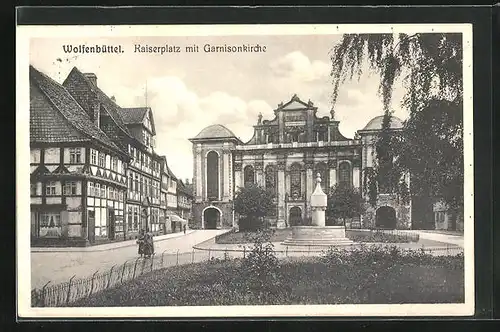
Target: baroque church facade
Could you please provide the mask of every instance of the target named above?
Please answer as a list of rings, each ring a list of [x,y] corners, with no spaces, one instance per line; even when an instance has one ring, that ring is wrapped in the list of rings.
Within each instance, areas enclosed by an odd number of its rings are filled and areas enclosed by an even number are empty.
[[[227,128],[217,124],[206,127],[192,139],[194,176],[193,181],[193,220],[200,220],[203,229],[238,227],[238,217],[233,210],[233,200],[238,189],[251,183],[276,192],[276,210],[267,218],[271,225],[280,228],[296,225],[308,225],[311,219],[310,197],[314,189],[316,174],[320,174],[322,180],[321,184],[325,192],[336,184],[349,185],[360,191],[366,199],[363,188],[363,169],[373,166],[375,139],[381,129],[383,116],[372,119],[363,129],[358,131],[353,139],[344,137],[339,130],[339,121],[335,121],[333,111],[331,116],[317,117],[317,109],[312,101],[304,102],[296,94],[286,103],[280,103],[274,111],[275,118],[263,121],[261,114],[254,128],[254,136],[245,144]],[[407,229],[411,228],[411,205],[399,202],[394,194],[381,194],[375,207],[368,205],[365,214],[352,220],[361,227],[378,227]],[[394,116],[391,120],[391,130],[396,131],[403,127],[401,121]]]

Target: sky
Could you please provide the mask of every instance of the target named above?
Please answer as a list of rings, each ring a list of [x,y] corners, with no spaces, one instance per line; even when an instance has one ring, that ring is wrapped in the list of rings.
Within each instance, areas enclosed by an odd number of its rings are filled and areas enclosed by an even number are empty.
[[[30,64],[61,84],[75,65],[80,71],[96,73],[98,86],[109,96],[114,96],[118,105],[125,107],[150,106],[153,111],[156,130],[156,152],[166,156],[172,171],[181,179],[193,179],[192,144],[188,139],[197,135],[204,127],[214,124],[223,124],[244,142],[251,138],[260,112],[264,120],[273,118],[273,111],[281,101],[285,103],[295,94],[305,102],[311,100],[318,108],[318,117],[329,115],[332,106],[330,98],[332,90],[330,50],[341,39],[341,35],[263,35],[257,36],[129,37],[70,39],[32,39],[30,43]],[[362,129],[372,118],[383,114],[382,102],[377,94],[379,77],[366,71],[362,78],[342,84],[334,109],[341,133],[347,137],[353,137],[356,130]],[[119,54],[68,54],[63,51],[63,45],[122,45],[124,52]],[[238,45],[245,44],[266,46],[266,53],[207,53],[203,51],[204,44],[217,45]],[[199,45],[200,53],[173,53],[155,54],[134,52],[135,45],[164,46],[179,46],[181,50],[190,45]],[[394,115],[402,119],[406,119],[406,112],[400,106],[402,88],[396,87],[393,102]]]

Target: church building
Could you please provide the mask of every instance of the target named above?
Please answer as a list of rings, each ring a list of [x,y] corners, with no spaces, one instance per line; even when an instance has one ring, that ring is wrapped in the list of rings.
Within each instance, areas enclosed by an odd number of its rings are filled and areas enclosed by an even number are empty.
[[[217,124],[206,127],[191,140],[193,148],[194,171],[193,184],[193,220],[201,220],[201,227],[206,229],[238,227],[238,217],[233,210],[233,200],[238,189],[252,183],[276,192],[276,209],[268,219],[271,225],[279,228],[309,224],[311,219],[310,197],[314,189],[317,172],[321,175],[321,184],[325,192],[336,184],[352,186],[364,195],[363,184],[363,169],[373,166],[375,138],[382,127],[383,115],[372,119],[363,129],[358,131],[354,139],[345,137],[339,130],[339,121],[335,120],[333,112],[331,116],[317,117],[318,108],[311,101],[305,102],[295,95],[286,103],[280,103],[274,111],[274,119],[264,120],[260,114],[254,129],[254,135],[247,143],[243,142],[229,129],[222,125]],[[411,206],[399,203],[394,194],[381,194],[376,207],[369,207],[359,221],[363,227],[410,228]],[[402,128],[402,121],[393,116],[390,129],[396,131]]]

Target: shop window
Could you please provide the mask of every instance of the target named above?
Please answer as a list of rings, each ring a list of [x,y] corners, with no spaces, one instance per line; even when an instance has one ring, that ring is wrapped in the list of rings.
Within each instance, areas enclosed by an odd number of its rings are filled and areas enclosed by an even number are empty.
[[[49,238],[59,238],[62,233],[60,215],[59,213],[41,213],[39,220],[39,236]]]

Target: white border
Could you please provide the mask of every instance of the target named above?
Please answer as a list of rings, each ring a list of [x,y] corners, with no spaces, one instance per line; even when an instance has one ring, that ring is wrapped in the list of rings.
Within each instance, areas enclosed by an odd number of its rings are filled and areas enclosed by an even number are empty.
[[[124,318],[147,317],[244,317],[337,316],[466,316],[474,314],[474,210],[473,151],[472,28],[472,24],[399,24],[395,25],[381,24],[347,25],[228,25],[110,26],[17,26],[16,37],[16,94],[17,103],[16,116],[16,158],[17,172],[16,176],[17,248],[17,293],[18,315],[23,318],[104,318],[119,317]],[[402,32],[406,33],[429,32],[462,32],[464,49],[463,59],[464,109],[464,191],[465,304],[400,304],[378,305],[304,305],[282,306],[236,306],[170,307],[54,308],[30,308],[30,302],[30,230],[29,188],[30,161],[29,135],[29,38],[121,37],[142,36],[198,36],[221,35],[303,35],[357,33],[379,33]]]

